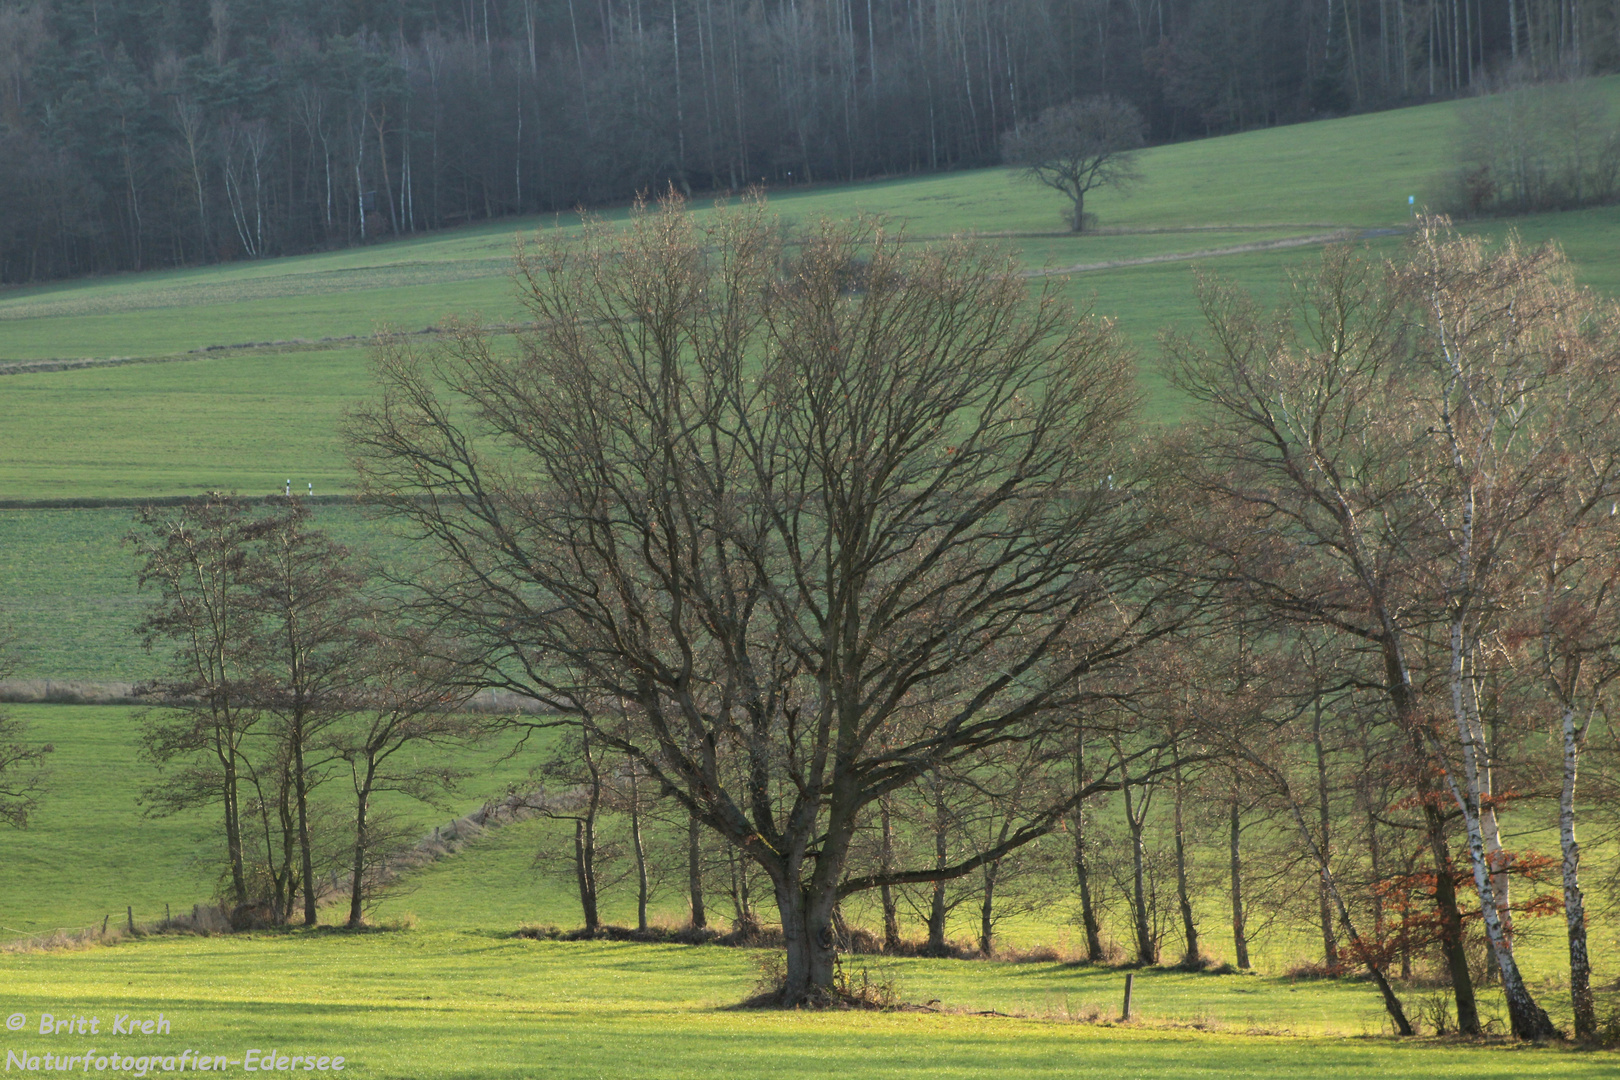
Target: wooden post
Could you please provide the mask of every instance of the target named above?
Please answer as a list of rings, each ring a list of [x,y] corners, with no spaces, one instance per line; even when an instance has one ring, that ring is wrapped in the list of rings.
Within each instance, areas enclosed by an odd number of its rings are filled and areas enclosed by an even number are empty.
[[[1129,1021],[1131,1018],[1131,1011],[1132,997],[1134,982],[1134,973],[1127,973],[1126,976],[1123,1007],[1121,1021]]]
[[[110,920],[110,913],[105,915],[101,932],[104,937],[107,932],[108,924]]]
[[[167,927],[172,921],[172,917],[170,909],[170,905],[167,901],[165,904],[165,926]]]
[[[133,933],[135,929],[135,926],[133,922],[132,905],[128,905],[126,909],[127,919],[127,924],[129,932]]]

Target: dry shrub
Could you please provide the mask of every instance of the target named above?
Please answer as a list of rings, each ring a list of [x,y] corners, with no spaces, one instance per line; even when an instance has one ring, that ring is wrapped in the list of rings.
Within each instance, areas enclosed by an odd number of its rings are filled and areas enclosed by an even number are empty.
[[[170,916],[152,923],[138,924],[132,928],[124,921],[115,922],[110,913],[100,925],[93,924],[82,928],[58,928],[38,934],[25,936],[0,945],[0,952],[26,953],[85,949],[103,945],[115,944],[128,938],[152,935],[182,935],[211,936],[230,933],[233,925],[224,909],[213,905],[195,905],[190,913]]]
[[[1003,945],[996,948],[992,954],[984,958],[1016,964],[1053,963],[1074,962],[1074,957],[1062,955],[1055,947],[1043,945],[1022,949],[1015,946]]]
[[[1456,1030],[1453,1016],[1451,995],[1445,992],[1433,992],[1415,998],[1412,1002],[1411,1019],[1416,1033],[1443,1036]]]
[[[1318,961],[1301,958],[1296,960],[1285,970],[1284,976],[1291,980],[1315,980],[1339,978],[1345,974],[1343,966],[1331,965]]]
[[[1606,1015],[1599,1018],[1597,1029],[1591,1041],[1597,1045],[1607,1049],[1620,1049],[1620,1006],[1615,1006]]]
[[[1106,1006],[1090,1000],[1084,1000],[1077,1002],[1073,999],[1065,996],[1060,1006],[1048,1007],[1048,1015],[1054,1018],[1067,1020],[1073,1022],[1095,1024],[1107,1022],[1113,1017]]]
[[[1209,1011],[1205,1010],[1194,1014],[1191,1018],[1178,1022],[1176,1026],[1187,1027],[1202,1031],[1220,1031],[1223,1026],[1222,1022]]]

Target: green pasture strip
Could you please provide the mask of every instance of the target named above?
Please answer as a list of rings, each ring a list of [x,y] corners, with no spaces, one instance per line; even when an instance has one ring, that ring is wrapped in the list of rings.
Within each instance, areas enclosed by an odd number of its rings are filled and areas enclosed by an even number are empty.
[[[1063,197],[999,168],[769,193],[772,205],[791,225],[864,213],[890,216],[918,239],[967,233],[1006,237],[1025,248],[1030,265],[1079,263],[1198,251],[1343,228],[1398,227],[1410,222],[1409,195],[1432,205],[1448,185],[1449,152],[1466,122],[1467,102],[1439,104],[1271,129],[1150,149],[1140,157],[1145,181],[1131,193],[1099,190],[1087,200],[1102,229],[1088,238],[1062,236]],[[498,222],[336,252],[218,266],[57,283],[0,292],[0,359],[164,355],[210,346],[366,334],[379,322],[418,329],[454,312],[478,310],[497,320],[514,311],[505,275],[514,241],[538,228],[573,227],[574,218],[560,215]],[[621,220],[627,211],[617,206],[602,216]],[[1619,97],[1620,78],[1604,82]]]
[[[697,947],[534,942],[465,934],[416,932],[359,935],[299,934],[207,939],[156,939],[81,952],[7,956],[6,1012],[96,1015],[105,1028],[117,1014],[164,1015],[172,1030],[166,1036],[39,1036],[36,1029],[0,1035],[0,1048],[16,1052],[181,1054],[186,1048],[241,1059],[247,1050],[345,1056],[345,1073],[374,1078],[546,1078],[888,1077],[1289,1077],[1316,1076],[1484,1080],[1613,1075],[1613,1055],[1359,1037],[1365,988],[1323,984],[1297,990],[1318,1002],[1289,1010],[1301,1027],[1319,1022],[1350,1037],[1279,1037],[1246,1033],[1248,1001],[1233,1006],[1235,1034],[1163,1027],[1179,1013],[1215,1024],[1233,993],[1220,984],[1260,980],[1198,977],[1188,986],[1150,972],[1139,976],[1137,998],[1142,1025],[1111,1027],[1054,1019],[1078,990],[1105,994],[1112,1011],[1122,978],[1119,974],[916,961],[895,965],[907,1000],[936,1000],[947,1012],[860,1013],[740,1012],[725,1008],[751,991],[756,959],[747,951]],[[970,1012],[1042,1001],[1035,1017],[970,1016]],[[1270,1005],[1286,991],[1251,999]]]
[[[304,492],[311,481],[318,495],[349,489],[353,481],[336,431],[344,409],[372,392],[366,349],[352,348],[292,353],[253,354],[156,365],[129,365],[0,377],[0,491],[5,498],[139,497],[194,494],[209,487],[259,495],[281,490],[289,477]]]
[[[140,805],[141,792],[156,776],[156,769],[139,756],[139,709],[115,706],[7,705],[6,712],[29,723],[29,738],[55,745],[48,759],[49,786],[27,830],[0,832],[0,942],[64,927],[81,928],[111,915],[116,925],[132,906],[137,924],[163,919],[167,903],[176,915],[216,896],[223,845],[217,811],[199,809],[159,818],[147,816]],[[505,793],[509,785],[526,783],[528,761],[499,761],[510,741],[455,752],[473,775],[442,809],[385,792],[375,802],[381,812],[394,814],[406,826],[428,830]],[[352,797],[346,773],[334,772],[317,796],[339,813],[347,812]],[[446,751],[425,749],[417,752],[441,757]]]
[[[502,257],[469,264],[454,262],[387,265],[334,274],[321,272],[148,289],[133,286],[104,295],[62,297],[0,307],[0,362],[77,358],[171,356],[208,348],[281,343],[318,343],[327,338],[366,337],[381,328],[417,330],[459,315],[504,324],[523,315],[510,275],[513,244]],[[1102,265],[1144,258],[1218,258],[1220,251],[1323,235],[1320,229],[1263,229],[1246,231],[1180,232],[996,240],[1013,247],[1033,270]]]
[[[208,305],[157,307],[137,311],[62,315],[0,323],[0,360],[167,356],[211,347],[294,342],[318,343],[323,338],[368,337],[381,328],[415,330],[438,324],[449,317],[482,315],[487,321],[506,322],[520,314],[509,276],[510,253],[501,270],[488,276],[342,291],[312,291]],[[0,383],[0,396],[8,392]]]
[[[116,509],[89,510],[0,510],[0,616],[15,636],[13,676],[20,678],[137,681],[153,674],[153,664],[133,633],[146,602],[136,594],[137,561],[119,539],[131,528],[133,511]]]
[[[339,432],[343,411],[373,394],[367,348],[282,349],[151,364],[134,364],[0,376],[0,495],[7,499],[127,498],[184,495],[211,488],[267,493],[291,478],[301,490],[312,481],[318,494],[348,490],[353,482]],[[1213,270],[1270,293],[1286,267],[1309,264],[1315,249],[1290,249],[1070,275],[1055,283],[1080,305],[1117,321],[1141,354],[1151,357],[1156,333],[1167,327],[1191,328],[1199,320],[1194,297],[1195,270]],[[1180,405],[1164,391],[1150,362],[1141,369],[1150,419],[1173,418]],[[437,343],[424,337],[419,346],[430,350]]]
[[[317,492],[347,491],[352,481],[338,429],[344,409],[373,393],[366,348],[268,350],[156,364],[136,364],[0,376],[0,494],[15,499],[169,496],[213,487],[266,492],[290,477],[301,485],[314,481]],[[1173,420],[1181,415],[1181,403],[1162,383],[1155,362],[1158,335],[1165,330],[1196,332],[1201,324],[1194,291],[1199,272],[1237,282],[1266,304],[1280,300],[1288,271],[1308,273],[1321,254],[1316,246],[1200,258],[1063,275],[1058,285],[1080,306],[1117,321],[1142,358],[1140,374],[1148,420]],[[1575,261],[1578,279],[1612,296],[1620,289],[1620,209],[1525,219],[1520,228],[1528,241],[1559,235]],[[1403,242],[1396,236],[1363,242],[1375,257],[1394,255]],[[1510,226],[1497,222],[1478,226],[1498,238]],[[511,304],[510,282],[498,282]],[[434,339],[422,338],[421,348],[434,348]]]
[[[155,676],[161,662],[142,649],[133,629],[152,597],[137,590],[138,561],[122,539],[133,529],[134,508],[102,507],[91,509],[0,510],[0,623],[14,631],[15,678],[102,681],[137,681]],[[349,547],[361,560],[386,563],[406,557],[407,551],[388,528],[354,505],[313,504],[315,524]],[[268,483],[266,473],[237,489],[251,496],[280,490],[286,476]]]

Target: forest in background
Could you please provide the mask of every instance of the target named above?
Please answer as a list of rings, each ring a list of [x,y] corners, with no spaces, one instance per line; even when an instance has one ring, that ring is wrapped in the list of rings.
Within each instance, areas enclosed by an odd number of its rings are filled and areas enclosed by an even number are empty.
[[[1613,70],[1620,64],[1620,5],[1608,0],[943,0],[91,0],[3,0],[0,4],[0,284],[304,252],[518,213],[565,212],[671,184],[686,191],[723,191],[996,164],[1000,133],[1055,103],[1106,92],[1135,104],[1160,142],[1462,94],[1511,78]]]

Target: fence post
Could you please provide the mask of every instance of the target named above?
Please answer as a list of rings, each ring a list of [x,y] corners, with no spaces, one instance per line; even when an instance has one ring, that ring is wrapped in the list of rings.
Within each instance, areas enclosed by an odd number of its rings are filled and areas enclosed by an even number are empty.
[[[127,925],[130,933],[134,933],[135,929],[135,925],[133,921],[132,905],[128,905],[126,909],[127,917]]]
[[[1129,1021],[1131,1018],[1131,1011],[1133,987],[1134,983],[1134,973],[1127,973],[1126,976],[1122,1016],[1122,1021]]]

